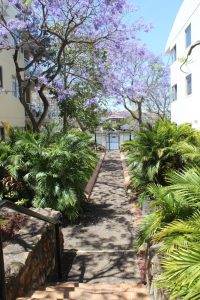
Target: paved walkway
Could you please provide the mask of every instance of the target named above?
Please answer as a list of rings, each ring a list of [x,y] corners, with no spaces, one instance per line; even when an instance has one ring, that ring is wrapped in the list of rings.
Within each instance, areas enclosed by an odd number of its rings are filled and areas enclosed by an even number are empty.
[[[120,157],[120,153],[116,151],[107,153],[91,196],[91,202],[87,207],[86,212],[78,224],[67,227],[63,229],[65,244],[65,252],[66,260],[71,262],[71,268],[64,271],[68,280],[81,282],[96,283],[104,282],[109,283],[136,283],[140,281],[139,276],[135,262],[135,253],[134,248],[135,244],[135,240],[133,224],[133,215],[131,211],[131,204],[129,203],[125,193],[123,172]]]

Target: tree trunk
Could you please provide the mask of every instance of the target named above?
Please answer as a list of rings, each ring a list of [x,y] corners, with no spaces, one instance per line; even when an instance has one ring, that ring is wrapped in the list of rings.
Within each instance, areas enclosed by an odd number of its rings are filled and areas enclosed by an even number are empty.
[[[49,103],[46,97],[43,92],[44,92],[45,86],[43,85],[38,92],[39,95],[41,100],[42,100],[44,108],[44,110],[39,120],[37,121],[34,116],[27,102],[26,101],[26,92],[29,85],[24,86],[25,82],[21,75],[21,71],[18,62],[18,56],[19,50],[20,49],[16,48],[14,53],[13,58],[15,66],[16,74],[16,78],[18,82],[19,90],[19,99],[25,110],[31,122],[32,127],[33,131],[38,132],[39,132],[41,125],[47,114]]]
[[[82,123],[78,117],[76,115],[76,120],[78,124],[79,125],[81,130],[84,132],[88,129],[82,124]]]
[[[142,125],[142,103],[140,102],[138,102],[138,118],[139,128],[141,131]]]
[[[66,132],[68,127],[67,114],[67,110],[65,106],[64,105],[63,112],[63,132],[65,133]]]

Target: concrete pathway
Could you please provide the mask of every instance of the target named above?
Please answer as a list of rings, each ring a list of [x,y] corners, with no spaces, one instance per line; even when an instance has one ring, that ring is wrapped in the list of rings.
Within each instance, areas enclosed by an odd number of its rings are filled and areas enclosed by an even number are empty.
[[[131,204],[129,203],[125,193],[123,171],[119,152],[115,151],[107,153],[91,196],[91,200],[87,207],[86,212],[78,224],[69,226],[63,229],[65,245],[65,258],[67,262],[71,262],[71,266],[68,270],[64,270],[66,278],[71,281],[77,281],[85,283],[138,283],[140,280],[138,271],[135,260],[135,235],[133,225],[133,214],[131,210]]]

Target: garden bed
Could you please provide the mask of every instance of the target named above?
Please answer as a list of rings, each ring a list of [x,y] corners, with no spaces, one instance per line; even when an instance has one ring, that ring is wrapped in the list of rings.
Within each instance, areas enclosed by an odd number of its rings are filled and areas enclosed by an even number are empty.
[[[0,218],[2,221],[1,225],[0,226],[0,230],[2,238],[3,246],[4,247],[8,244],[9,240],[23,227],[25,226],[28,220],[28,217],[22,214],[16,213],[11,211],[3,210],[2,212],[1,210]]]

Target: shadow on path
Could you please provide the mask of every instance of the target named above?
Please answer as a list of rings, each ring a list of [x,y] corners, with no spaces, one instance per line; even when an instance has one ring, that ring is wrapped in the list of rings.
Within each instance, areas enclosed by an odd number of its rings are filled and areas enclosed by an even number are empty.
[[[139,281],[139,277],[136,270],[134,249],[135,245],[135,234],[133,228],[133,217],[131,213],[131,204],[129,203],[125,193],[123,171],[119,152],[108,152],[103,163],[96,183],[91,196],[91,202],[86,205],[84,215],[74,224],[69,225],[63,228],[65,247],[64,260],[63,265],[66,266],[64,272],[65,279],[72,281],[87,282],[117,282],[124,283],[128,282]]]

